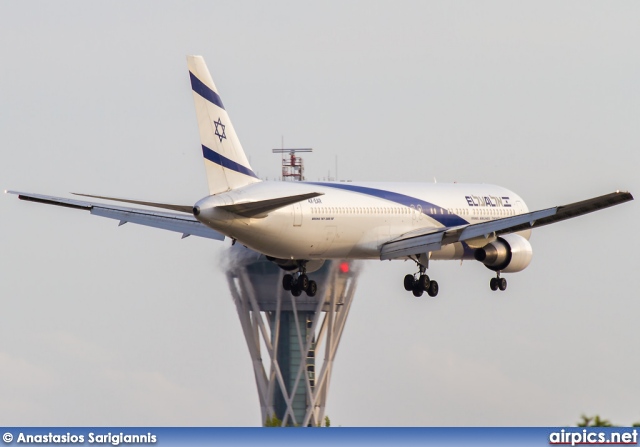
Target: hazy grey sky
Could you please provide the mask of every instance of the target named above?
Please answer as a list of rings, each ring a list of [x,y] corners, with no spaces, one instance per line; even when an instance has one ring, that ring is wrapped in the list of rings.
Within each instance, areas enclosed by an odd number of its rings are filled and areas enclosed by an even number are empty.
[[[123,2],[0,2],[0,187],[56,195],[72,191],[190,204],[207,193],[185,55],[203,54],[255,171],[272,179],[279,175],[279,158],[271,153],[284,135],[285,145],[314,147],[315,152],[306,156],[308,180],[326,177],[338,154],[340,178],[353,180],[490,182],[519,192],[531,209],[559,205],[624,188],[639,196],[640,4],[636,2],[475,2],[281,2],[157,1]],[[430,273],[441,284],[438,299],[416,298],[404,291],[401,278],[415,268],[409,263],[367,261],[335,365],[327,411],[334,425],[560,425],[576,423],[581,413],[600,414],[622,425],[640,420],[640,388],[638,260],[640,207],[636,202],[538,230],[533,234],[534,260],[526,271],[510,276],[507,293],[492,293],[487,285],[493,273],[478,263],[433,263]],[[124,226],[77,211],[20,202],[12,195],[0,199],[0,422],[7,425],[259,425],[260,412],[249,356],[220,264],[227,244],[131,225]]]

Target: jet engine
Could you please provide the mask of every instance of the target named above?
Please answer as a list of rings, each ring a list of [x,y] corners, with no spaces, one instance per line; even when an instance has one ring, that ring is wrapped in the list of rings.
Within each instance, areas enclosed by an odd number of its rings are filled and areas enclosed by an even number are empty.
[[[530,264],[532,257],[532,247],[528,240],[517,234],[509,234],[499,237],[494,241],[481,248],[475,250],[474,255],[475,259],[481,262],[489,269],[506,273],[510,273],[522,271]]]

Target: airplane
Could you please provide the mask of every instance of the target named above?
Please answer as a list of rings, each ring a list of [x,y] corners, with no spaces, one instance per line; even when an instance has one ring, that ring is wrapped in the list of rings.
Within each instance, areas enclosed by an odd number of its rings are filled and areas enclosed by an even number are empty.
[[[261,181],[252,169],[204,60],[201,56],[188,56],[187,60],[209,190],[209,194],[192,205],[179,205],[83,194],[74,195],[151,207],[171,212],[111,205],[97,202],[5,190],[23,200],[84,210],[98,216],[119,220],[119,225],[129,222],[181,233],[183,238],[191,235],[218,240],[229,238],[264,255],[288,273],[283,276],[282,287],[296,297],[304,292],[309,296],[315,296],[318,285],[307,275],[319,269],[326,259],[354,259],[413,260],[418,271],[404,276],[404,288],[418,298],[425,292],[434,297],[439,293],[439,284],[426,274],[431,260],[477,260],[496,273],[489,283],[491,290],[506,290],[508,281],[500,274],[521,272],[532,260],[532,247],[529,241],[532,229],[568,219],[633,200],[632,193],[619,191],[565,205],[530,212],[521,196],[503,187],[487,184],[336,182],[291,182]]]

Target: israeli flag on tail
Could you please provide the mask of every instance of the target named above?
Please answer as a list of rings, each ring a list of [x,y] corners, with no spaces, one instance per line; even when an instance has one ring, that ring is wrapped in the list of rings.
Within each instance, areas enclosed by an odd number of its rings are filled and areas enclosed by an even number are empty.
[[[188,56],[187,58],[202,148],[210,194],[217,194],[260,181],[251,168],[203,58],[199,56]]]

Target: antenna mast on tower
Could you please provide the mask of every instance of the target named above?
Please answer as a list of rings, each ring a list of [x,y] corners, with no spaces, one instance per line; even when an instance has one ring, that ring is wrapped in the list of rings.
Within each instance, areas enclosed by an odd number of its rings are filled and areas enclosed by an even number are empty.
[[[312,152],[313,148],[292,148],[290,149],[284,148],[272,149],[272,153],[278,153],[282,154],[282,181],[305,181],[304,172],[304,165],[302,157],[297,157],[295,154],[299,152]],[[290,157],[284,157],[287,152]]]

